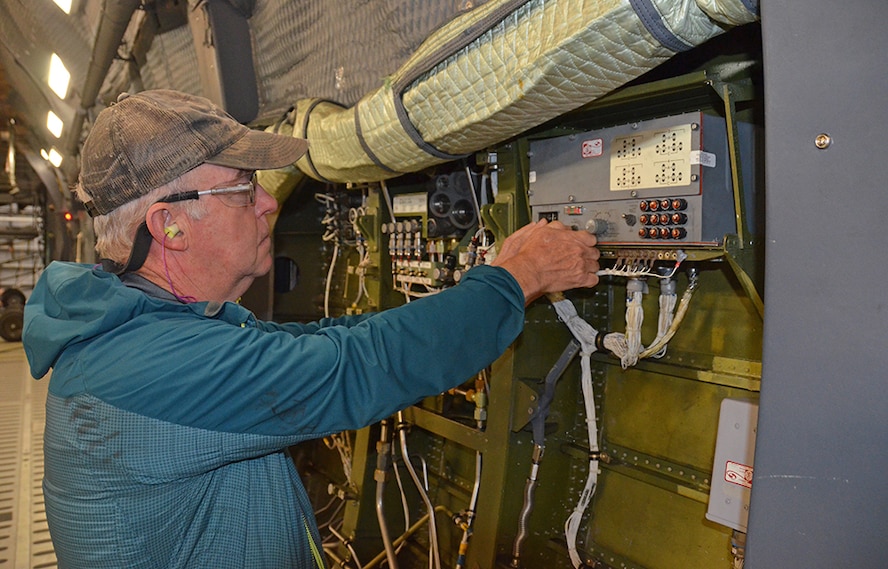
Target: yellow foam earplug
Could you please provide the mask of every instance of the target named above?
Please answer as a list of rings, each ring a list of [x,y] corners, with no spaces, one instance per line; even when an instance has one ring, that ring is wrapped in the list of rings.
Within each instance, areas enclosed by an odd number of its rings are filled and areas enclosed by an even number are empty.
[[[163,229],[167,237],[171,239],[178,235],[180,231],[176,223],[173,223]]]

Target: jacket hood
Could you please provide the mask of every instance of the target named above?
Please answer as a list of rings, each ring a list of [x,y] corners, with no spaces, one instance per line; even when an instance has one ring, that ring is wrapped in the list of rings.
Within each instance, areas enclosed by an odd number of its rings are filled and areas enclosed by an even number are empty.
[[[44,376],[55,363],[63,350],[72,345],[90,339],[107,332],[125,323],[136,315],[146,311],[146,304],[159,306],[166,301],[154,299],[140,291],[124,285],[116,275],[103,271],[99,266],[59,262],[53,262],[45,269],[26,304],[22,339],[32,376],[39,379]],[[190,310],[188,306],[182,305],[182,310]]]

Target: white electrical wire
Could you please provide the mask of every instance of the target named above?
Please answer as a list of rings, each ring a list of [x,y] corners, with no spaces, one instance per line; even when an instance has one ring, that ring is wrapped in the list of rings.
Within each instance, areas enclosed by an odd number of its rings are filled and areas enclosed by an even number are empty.
[[[579,556],[577,548],[577,538],[583,516],[593,496],[597,486],[599,463],[599,453],[597,423],[591,367],[591,354],[597,350],[595,342],[598,332],[577,314],[576,308],[570,300],[563,298],[553,301],[553,306],[560,317],[565,323],[581,346],[581,381],[584,400],[590,457],[588,477],[576,506],[565,522],[565,536],[567,541],[568,553],[574,568],[579,568],[583,563]]]
[[[626,321],[626,329],[625,333],[627,348],[626,352],[621,358],[621,363],[624,369],[637,363],[638,357],[642,350],[641,329],[644,318],[644,313],[642,304],[643,296],[643,290],[633,290],[627,298]]]
[[[686,315],[691,298],[698,285],[698,279],[696,271],[692,269],[689,272],[689,283],[680,300],[673,319],[668,329],[659,340],[657,340],[640,354],[639,358],[645,358],[657,353],[668,344]]]
[[[668,331],[674,319],[674,314],[677,301],[677,297],[674,287],[674,283],[670,281],[663,281],[659,298],[658,333],[651,345],[656,345],[665,335]],[[650,357],[661,358],[666,355],[667,346],[663,345],[661,349]],[[672,286],[666,286],[668,282]]]
[[[329,268],[326,278],[324,300],[324,312],[326,318],[330,318],[330,311],[329,304],[333,273],[335,268],[335,263],[339,253],[339,245],[337,242],[334,246]]]
[[[602,269],[595,273],[599,276],[615,276],[629,278],[634,278],[653,277],[661,279],[671,279],[676,273],[682,262],[687,259],[687,254],[681,250],[677,250],[675,264],[672,270],[667,274],[659,274],[653,270],[653,264],[658,259],[629,259],[619,258],[612,269]]]
[[[323,439],[324,444],[332,450],[335,449],[339,454],[345,476],[349,487],[354,488],[355,486],[352,477],[352,471],[353,453],[350,438],[348,432],[341,432],[343,433],[333,434]]]
[[[630,319],[636,319],[638,315],[627,306],[627,334],[617,332],[607,334],[603,340],[604,347],[620,359],[624,369],[636,364],[638,360],[650,357],[662,357],[665,353],[668,343],[674,335],[687,312],[690,301],[697,286],[697,273],[692,268],[689,272],[689,283],[676,309],[675,304],[676,295],[672,293],[662,294],[662,288],[659,303],[660,311],[658,321],[658,334],[649,347],[639,346],[637,352],[630,346],[628,337],[631,324]]]
[[[576,506],[565,522],[565,535],[568,547],[568,553],[574,568],[578,568],[584,564],[578,553],[577,546],[577,538],[583,516],[594,494],[597,487],[599,464],[599,448],[597,440],[597,428],[594,395],[591,373],[590,353],[585,352],[585,346],[581,354],[582,386],[584,398],[590,455],[589,470],[587,480]]]

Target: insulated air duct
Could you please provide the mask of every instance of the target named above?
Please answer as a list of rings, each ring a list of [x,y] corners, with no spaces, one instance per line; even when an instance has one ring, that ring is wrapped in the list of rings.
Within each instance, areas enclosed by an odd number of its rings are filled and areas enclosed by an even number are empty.
[[[446,162],[498,143],[602,96],[664,62],[677,52],[687,50],[725,31],[728,27],[757,20],[758,0],[492,0],[444,26],[428,38],[407,63],[350,109],[319,99],[298,101],[287,122],[274,128],[279,132],[310,139],[310,152],[295,165],[314,179],[335,182],[378,181]]]

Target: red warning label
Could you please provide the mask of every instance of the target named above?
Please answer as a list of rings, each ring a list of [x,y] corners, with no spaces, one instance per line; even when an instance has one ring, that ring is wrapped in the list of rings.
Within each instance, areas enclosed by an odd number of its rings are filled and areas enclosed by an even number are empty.
[[[742,486],[747,488],[751,488],[753,475],[753,467],[731,461],[727,461],[724,480],[728,482]]]
[[[601,156],[603,151],[603,140],[599,138],[599,139],[586,140],[582,142],[582,158],[588,158]]]

